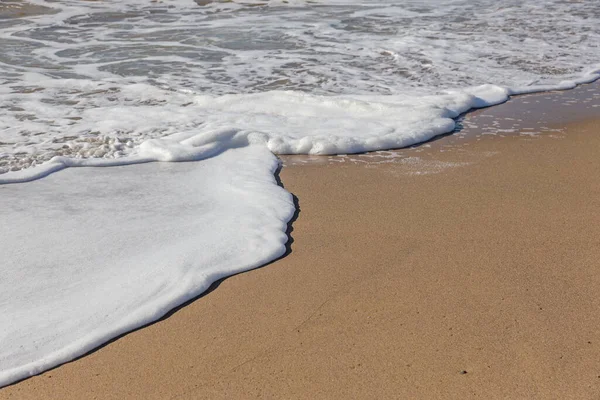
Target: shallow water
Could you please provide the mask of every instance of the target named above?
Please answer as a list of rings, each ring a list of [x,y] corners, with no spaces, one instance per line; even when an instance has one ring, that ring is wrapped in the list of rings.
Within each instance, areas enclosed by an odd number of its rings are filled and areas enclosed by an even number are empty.
[[[136,154],[135,147],[149,139],[162,138],[176,133],[224,130],[257,134],[253,141],[281,141],[267,145],[276,153],[333,153],[383,149],[428,139],[431,134],[450,129],[448,123],[433,120],[450,116],[432,111],[449,106],[447,100],[426,100],[428,110],[419,109],[416,123],[428,127],[428,134],[416,134],[414,107],[423,104],[423,96],[437,95],[448,89],[463,89],[484,84],[524,90],[580,77],[599,63],[600,7],[599,2],[455,0],[394,2],[390,1],[363,2],[354,0],[312,1],[217,2],[169,1],[113,1],[91,2],[57,0],[50,2],[6,2],[0,7],[0,173],[37,165],[57,156],[84,158],[116,158]],[[358,108],[380,109],[388,104],[404,103],[380,118],[370,121],[359,109],[343,104],[329,106],[341,98],[364,101]],[[208,107],[226,94],[238,96],[235,116],[228,113],[229,103],[222,107]],[[315,136],[351,136],[357,143],[330,143]],[[365,137],[391,135],[395,139],[369,144]],[[453,99],[454,109],[477,105],[463,99]],[[271,93],[275,91],[294,91],[291,96]],[[297,102],[312,103],[308,111]],[[309,145],[293,141],[302,137]]]

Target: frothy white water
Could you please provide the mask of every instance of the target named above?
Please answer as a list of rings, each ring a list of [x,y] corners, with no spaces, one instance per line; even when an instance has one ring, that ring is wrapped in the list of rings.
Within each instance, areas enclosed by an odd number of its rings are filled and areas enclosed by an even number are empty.
[[[0,174],[38,165],[57,157],[110,159],[143,155],[139,147],[145,141],[177,134],[205,136],[206,132],[227,132],[265,142],[273,152],[323,154],[383,149],[413,144],[452,129],[451,118],[460,112],[505,100],[509,94],[570,87],[579,81],[591,81],[599,76],[600,6],[599,2],[457,0],[406,2],[381,1],[364,3],[356,0],[311,2],[264,1],[248,5],[243,2],[217,2],[201,7],[189,0],[152,3],[145,1],[118,1],[86,2],[64,0],[39,3],[53,8],[54,13],[0,21]],[[215,141],[230,139],[230,135],[216,135]],[[490,83],[497,87],[469,89]],[[480,99],[468,98],[475,89]],[[451,88],[455,93],[450,97],[445,92]],[[33,178],[44,174],[31,172]]]
[[[293,214],[294,206],[290,195],[276,184],[274,174],[279,161],[263,146],[250,146],[239,149],[233,149],[199,163],[153,164],[107,169],[73,169],[27,184],[1,187],[0,230],[2,277],[0,285],[0,386],[37,373],[82,354],[118,335],[161,317],[169,310],[206,290],[211,283],[223,277],[263,265],[285,252],[287,222]]]
[[[421,142],[454,129],[454,118],[469,109],[501,103],[513,94],[571,87],[600,77],[598,44],[600,40],[600,6],[599,2],[457,0],[402,2],[384,0],[366,3],[355,0],[306,1],[216,2],[204,6],[182,1],[149,2],[145,0],[88,2],[68,0],[36,1],[36,6],[14,12],[19,3],[0,3],[0,184],[31,181],[70,166],[109,166],[161,161],[195,161],[201,163],[149,165],[104,169],[73,169],[28,184],[0,186],[0,237],[3,279],[0,283],[0,386],[23,378],[73,358],[123,332],[157,319],[171,308],[204,291],[215,279],[266,263],[284,252],[286,223],[294,210],[289,194],[275,185],[273,173],[278,163],[272,154],[334,154],[398,148]]]

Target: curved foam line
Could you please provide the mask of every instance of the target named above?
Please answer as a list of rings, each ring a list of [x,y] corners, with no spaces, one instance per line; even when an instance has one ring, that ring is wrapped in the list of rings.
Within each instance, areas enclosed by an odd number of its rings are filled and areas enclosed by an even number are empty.
[[[243,130],[243,126],[234,128],[226,127],[197,134],[174,135],[160,139],[151,139],[141,143],[137,148],[138,155],[112,159],[55,157],[46,163],[30,168],[18,171],[10,171],[0,176],[0,184],[22,183],[37,180],[69,167],[101,167],[120,166],[157,161],[167,162],[196,161],[210,157],[229,148],[252,143],[260,143],[266,145],[274,154],[310,154],[319,155],[356,153],[380,150],[386,150],[411,146],[431,139],[436,136],[448,133],[454,129],[454,121],[450,122],[449,117],[453,118],[472,109],[487,107],[502,103],[508,100],[511,96],[557,90],[570,90],[581,84],[591,83],[600,78],[600,67],[596,66],[577,79],[563,81],[556,85],[538,85],[527,87],[507,88],[491,85],[484,85],[460,91],[448,91],[449,94],[469,96],[465,102],[456,109],[447,109],[445,113],[437,114],[438,122],[428,126],[424,120],[418,130],[403,134],[392,133],[379,136],[347,137],[331,135],[327,137],[311,136],[309,131],[304,137],[289,137]],[[255,109],[254,102],[268,96],[283,96],[292,103],[305,104],[308,95],[292,92],[264,92],[243,97],[236,95],[228,95],[220,97],[216,102],[226,109],[237,107],[247,111]],[[367,109],[378,104],[335,97],[330,98],[322,97],[308,98],[316,102],[316,106],[325,104],[342,109],[353,106]],[[442,106],[445,100],[440,97],[439,101]],[[205,98],[201,102],[210,103]],[[436,107],[435,102],[428,107]]]

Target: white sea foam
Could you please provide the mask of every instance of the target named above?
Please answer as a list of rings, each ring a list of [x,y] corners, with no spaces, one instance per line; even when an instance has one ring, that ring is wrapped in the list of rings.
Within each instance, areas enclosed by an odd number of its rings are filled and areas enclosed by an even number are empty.
[[[283,252],[285,224],[294,210],[288,194],[274,184],[275,154],[343,154],[408,146],[453,130],[456,116],[472,108],[502,103],[512,94],[567,88],[599,78],[600,2],[456,0],[431,1],[351,0],[303,1],[219,2],[201,6],[191,1],[107,0],[100,2],[34,0],[35,6],[14,13],[15,3],[0,3],[0,184],[31,181],[71,166],[111,166],[160,161],[196,161],[200,163],[132,166],[106,169],[73,169],[28,184],[0,186],[0,236],[3,279],[0,286],[0,386],[62,363],[125,331],[158,318],[170,308],[203,291],[214,279],[268,262]]]
[[[172,308],[201,293],[213,282],[225,276],[260,266],[282,255],[285,250],[287,222],[295,211],[291,196],[277,185],[273,174],[278,166],[278,160],[264,146],[248,146],[240,149],[232,149],[200,163],[148,164],[124,168],[69,170],[28,184],[3,186],[0,192],[2,199],[0,233],[2,272],[0,298],[0,386],[42,371],[90,350],[111,338],[159,318]]]
[[[600,6],[597,2],[521,1],[462,0],[405,2],[381,1],[365,3],[356,0],[317,2],[264,1],[265,7],[248,7],[246,2],[215,2],[201,8],[192,2],[172,1],[151,4],[145,1],[121,1],[85,2],[62,0],[39,5],[52,6],[56,13],[0,21],[0,161],[0,173],[38,165],[58,156],[77,158],[119,158],[139,154],[139,145],[145,141],[182,133],[201,135],[213,131],[225,131],[267,142],[274,152],[320,154],[383,149],[411,144],[452,129],[452,122],[444,120],[473,106],[483,106],[506,100],[507,95],[554,89],[566,89],[599,76],[598,44],[600,40]],[[499,95],[489,102],[470,99],[464,94],[483,84],[494,84]],[[443,94],[454,87],[454,96]],[[37,170],[31,177],[43,175]]]

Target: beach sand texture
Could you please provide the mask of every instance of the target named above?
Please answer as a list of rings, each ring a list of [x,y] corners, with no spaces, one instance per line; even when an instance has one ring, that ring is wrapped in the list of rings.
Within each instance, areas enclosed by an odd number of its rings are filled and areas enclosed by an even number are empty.
[[[287,156],[280,177],[287,190],[297,196],[300,212],[293,224],[291,254],[265,267],[226,279],[207,294],[159,322],[118,339],[86,357],[0,390],[0,399],[49,399],[350,398],[425,398],[594,399],[600,395],[600,269],[600,123],[596,100],[574,108],[588,112],[577,116],[578,122],[546,127],[549,132],[536,136],[510,134],[506,137],[480,135],[479,127],[429,143],[411,154],[401,150],[399,159],[384,158],[366,163],[356,156],[302,165]],[[480,111],[465,121],[485,121],[485,113],[502,115],[504,107],[525,108],[526,96],[494,109]],[[547,105],[540,108],[559,119]],[[524,123],[537,120],[535,111]]]

